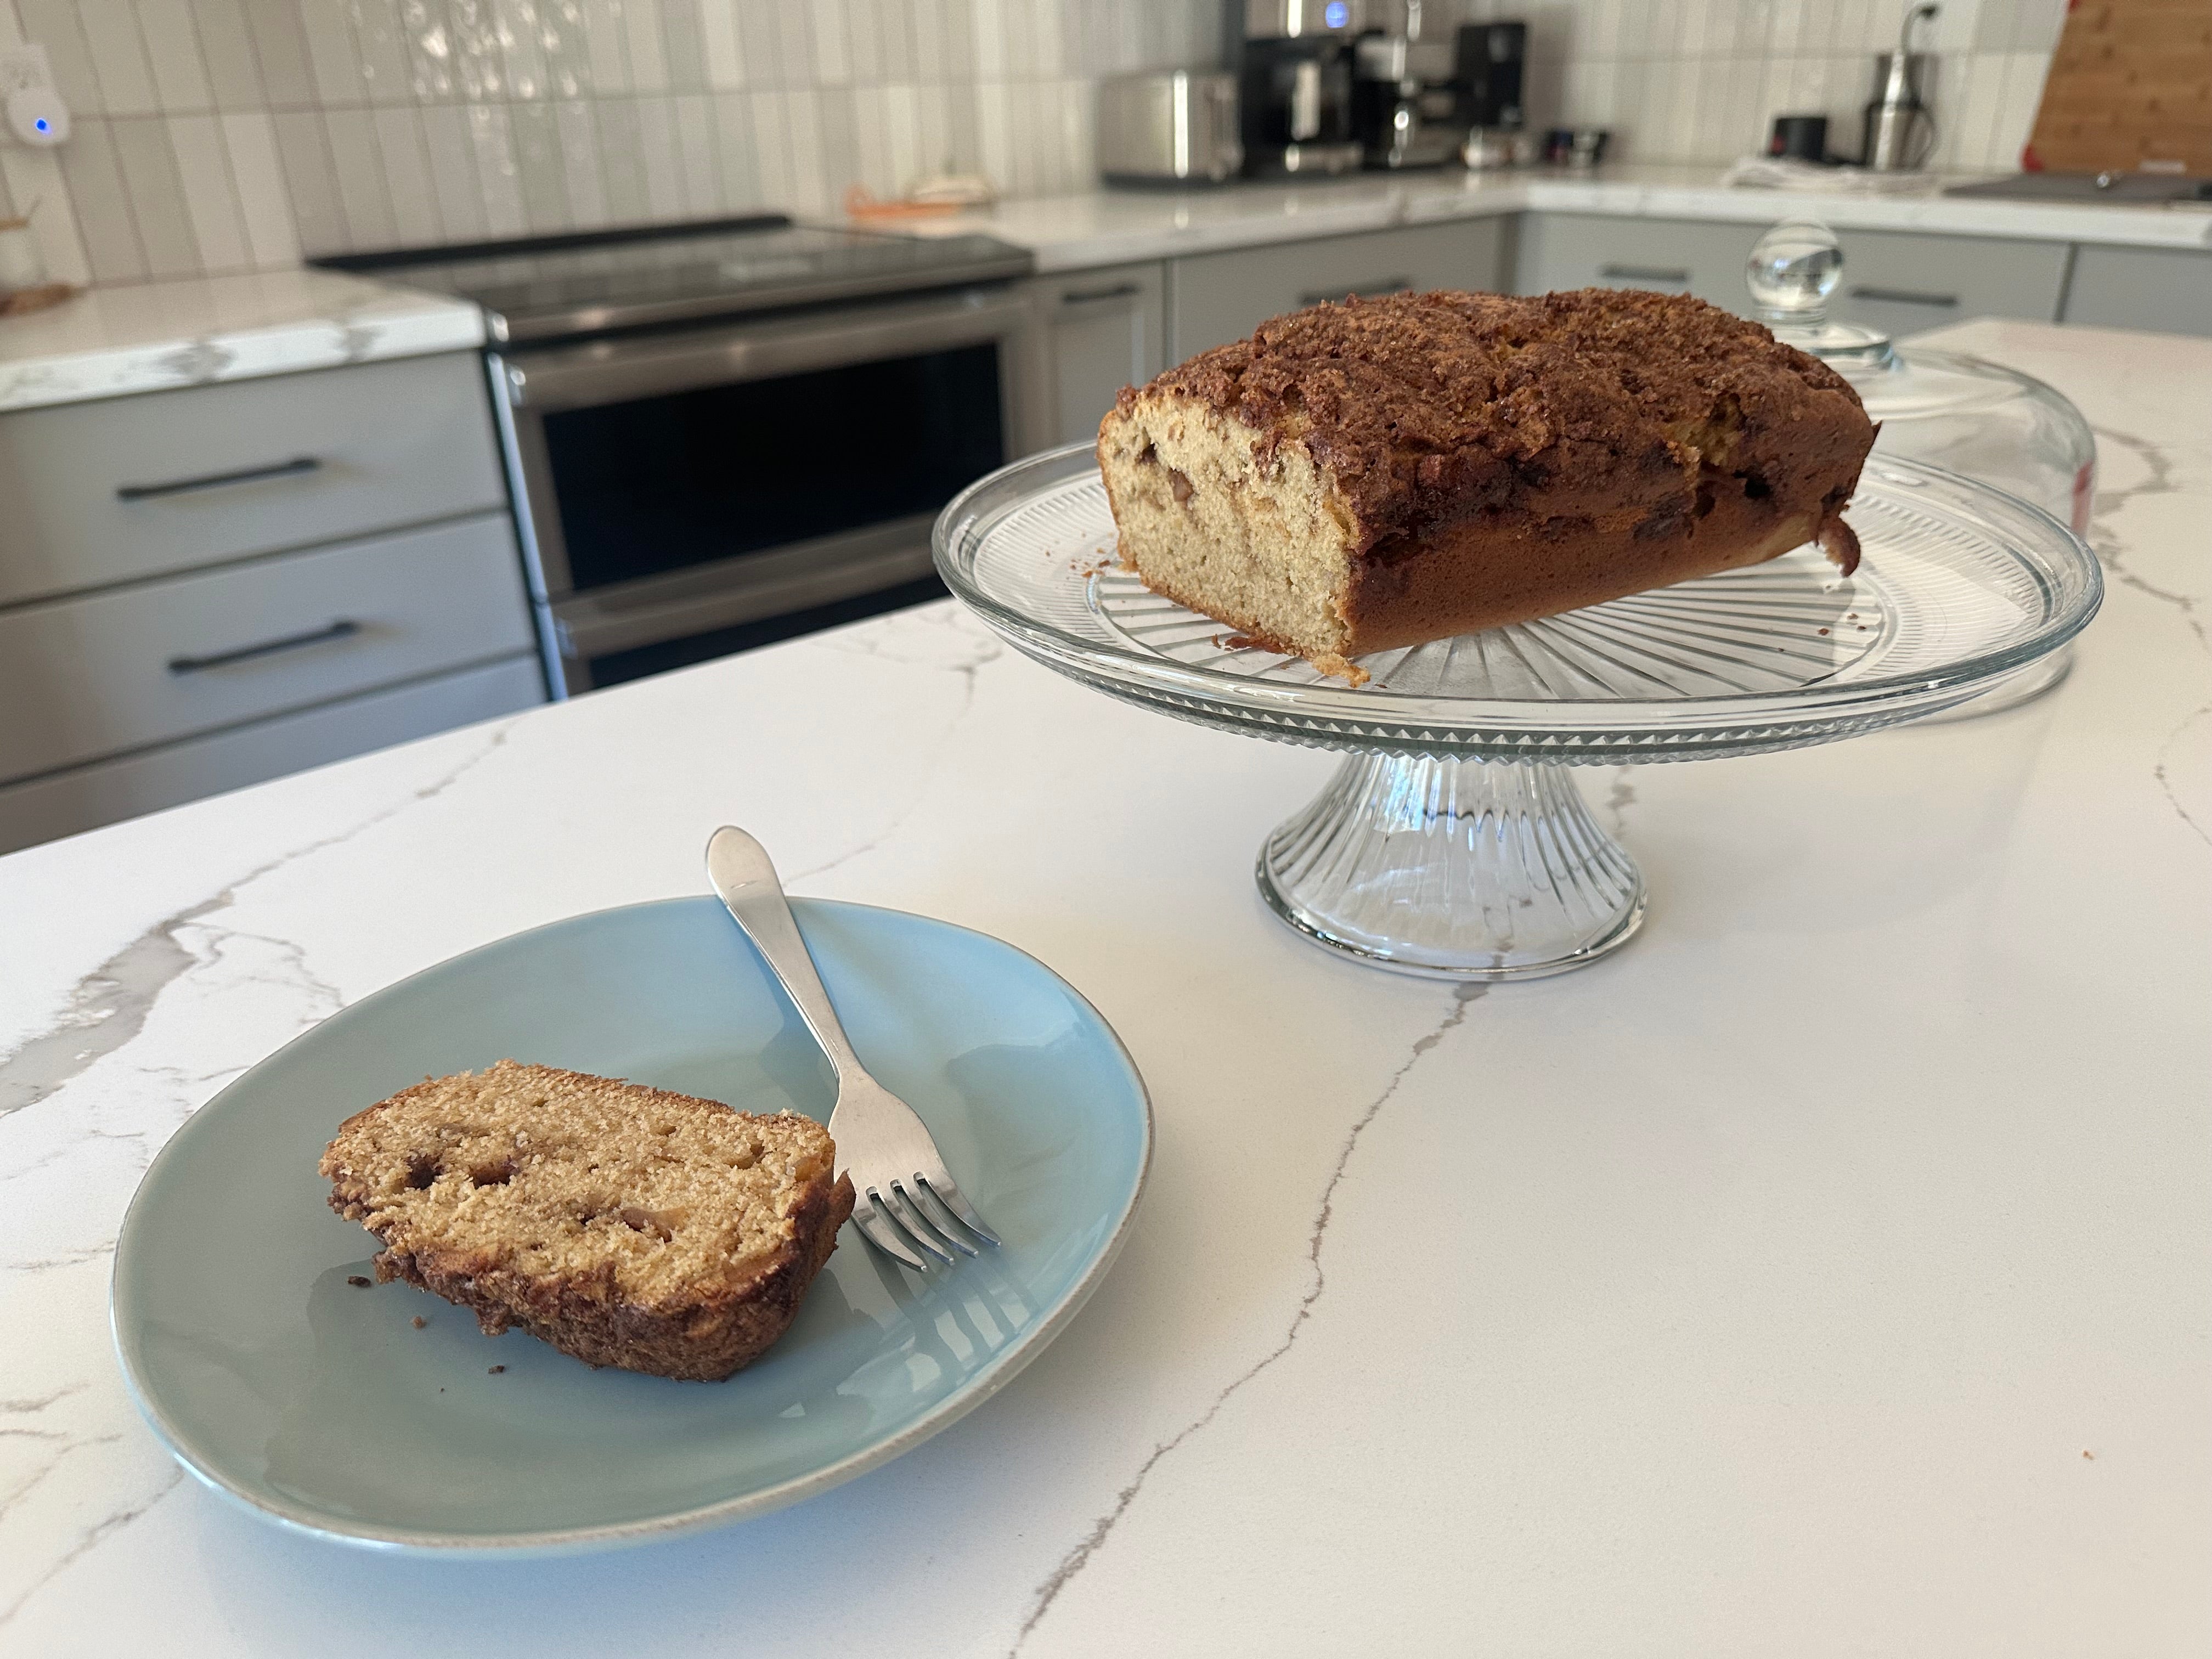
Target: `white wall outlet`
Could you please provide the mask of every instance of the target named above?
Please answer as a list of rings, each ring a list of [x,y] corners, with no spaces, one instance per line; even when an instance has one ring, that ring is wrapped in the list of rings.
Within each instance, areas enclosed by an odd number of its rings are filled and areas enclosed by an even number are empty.
[[[48,148],[66,141],[70,132],[70,113],[53,82],[46,50],[34,43],[0,49],[0,105],[3,105],[8,129],[22,143]]]

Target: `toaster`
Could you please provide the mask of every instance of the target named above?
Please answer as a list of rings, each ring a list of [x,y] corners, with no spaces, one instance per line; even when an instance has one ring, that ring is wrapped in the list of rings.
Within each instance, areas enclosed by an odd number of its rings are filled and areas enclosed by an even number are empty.
[[[1231,75],[1196,71],[1171,71],[1114,77],[1101,82],[1097,95],[1097,159],[1100,174],[1109,182],[1132,184],[1221,184],[1237,177],[1243,165],[1237,82]]]

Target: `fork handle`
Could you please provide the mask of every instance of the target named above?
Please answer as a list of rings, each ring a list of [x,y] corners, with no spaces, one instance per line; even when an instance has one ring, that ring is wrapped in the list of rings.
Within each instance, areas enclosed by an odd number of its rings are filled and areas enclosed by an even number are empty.
[[[706,853],[710,879],[732,918],[760,952],[829,1059],[841,1084],[868,1076],[848,1042],[790,910],[772,861],[757,840],[735,826],[724,826],[712,835]]]

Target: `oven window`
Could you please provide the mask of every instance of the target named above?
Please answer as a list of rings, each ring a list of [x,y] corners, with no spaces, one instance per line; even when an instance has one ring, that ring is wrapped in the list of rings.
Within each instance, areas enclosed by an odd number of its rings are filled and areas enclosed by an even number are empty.
[[[573,587],[580,591],[931,512],[1005,458],[997,345],[989,343],[548,414],[543,422]]]

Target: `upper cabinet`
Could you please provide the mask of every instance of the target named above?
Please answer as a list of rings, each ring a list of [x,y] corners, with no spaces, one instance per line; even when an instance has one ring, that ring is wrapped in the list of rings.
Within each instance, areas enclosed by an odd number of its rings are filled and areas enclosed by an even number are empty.
[[[1271,317],[1354,294],[1370,296],[1401,291],[1444,289],[1498,290],[1506,282],[1507,221],[1492,218],[1375,232],[1177,258],[1168,262],[1169,362],[1179,362],[1201,350],[1243,337]]]

